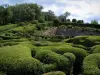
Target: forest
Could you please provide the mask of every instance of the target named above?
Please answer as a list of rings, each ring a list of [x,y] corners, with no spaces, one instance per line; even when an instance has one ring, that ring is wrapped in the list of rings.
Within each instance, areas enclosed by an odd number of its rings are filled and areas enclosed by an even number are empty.
[[[20,4],[12,5],[7,4],[3,5],[0,6],[0,75],[100,75],[100,25],[97,20],[91,20],[91,23],[85,23],[84,20],[78,20],[74,18],[72,20],[67,17],[71,15],[71,13],[67,11],[64,13],[58,16],[51,10],[46,11],[48,12],[43,11],[43,6],[33,3],[24,3]]]

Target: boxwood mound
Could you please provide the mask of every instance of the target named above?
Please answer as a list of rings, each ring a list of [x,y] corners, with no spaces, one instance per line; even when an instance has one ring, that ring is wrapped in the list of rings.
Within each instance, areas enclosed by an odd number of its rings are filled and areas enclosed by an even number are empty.
[[[92,53],[100,53],[100,45],[96,45],[92,47]]]
[[[83,49],[70,46],[65,46],[67,47],[62,47],[54,48],[51,50],[59,54],[63,54],[68,52],[73,53],[76,57],[75,63],[74,66],[74,74],[80,73],[82,71],[82,67],[83,59],[87,56],[87,52]]]
[[[84,59],[83,65],[84,73],[83,71],[84,75],[100,75],[100,53],[94,53],[96,54],[92,54],[88,56]]]
[[[73,70],[73,64],[71,64],[75,62],[75,58],[74,54],[70,53],[66,53],[65,56],[54,52],[48,49],[49,50],[44,50],[47,48],[43,48],[39,49],[33,50],[34,59],[35,58],[39,60],[43,63],[43,70],[44,72],[48,72],[57,70],[62,71],[69,75],[70,75],[70,74]],[[72,56],[73,57],[70,56],[71,54]]]
[[[31,51],[29,47],[22,45],[13,45],[15,46],[11,46],[1,47],[0,50],[0,71],[7,73],[7,75],[40,75],[42,72],[42,65],[40,61],[36,59],[31,56]]]

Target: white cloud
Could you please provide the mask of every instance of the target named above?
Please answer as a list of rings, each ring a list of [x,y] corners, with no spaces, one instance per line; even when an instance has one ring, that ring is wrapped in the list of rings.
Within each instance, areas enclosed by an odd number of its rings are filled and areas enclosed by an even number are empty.
[[[68,11],[72,14],[75,14],[79,16],[72,16],[68,17],[71,19],[74,18],[78,19],[82,19],[86,21],[87,21],[87,20],[89,17],[97,15],[100,16],[100,8],[99,10],[100,5],[100,1],[98,0],[92,1],[94,0],[58,0],[60,1],[56,0],[56,3],[52,4],[53,5],[47,6],[49,5],[44,5],[44,12],[46,10],[47,12],[48,8],[50,10],[51,9],[52,10],[57,14],[59,14],[60,12],[60,14],[65,12]],[[57,3],[61,3],[65,5],[62,6],[59,6]],[[95,19],[97,18],[92,18]]]

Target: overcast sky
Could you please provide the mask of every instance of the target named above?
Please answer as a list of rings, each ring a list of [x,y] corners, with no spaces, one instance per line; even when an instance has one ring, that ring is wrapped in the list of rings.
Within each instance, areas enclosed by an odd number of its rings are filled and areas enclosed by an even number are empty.
[[[56,15],[59,15],[67,11],[69,11],[71,14],[72,15],[67,18],[74,19],[72,18],[80,19],[84,20],[86,22],[90,22],[92,20],[98,20],[100,24],[100,0],[0,0],[0,5],[5,4],[14,4],[18,3],[16,4],[23,3],[36,3],[43,6],[44,7],[43,11],[47,11],[50,10],[54,11]]]

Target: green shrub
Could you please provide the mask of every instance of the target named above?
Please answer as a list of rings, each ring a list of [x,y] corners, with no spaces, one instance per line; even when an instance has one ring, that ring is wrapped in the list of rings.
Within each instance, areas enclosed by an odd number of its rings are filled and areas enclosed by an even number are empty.
[[[0,72],[0,75],[8,75],[6,73]]]
[[[47,26],[52,27],[53,26],[53,22],[49,21],[48,23],[47,21]]]
[[[52,51],[53,51],[59,54],[63,54],[68,52],[73,53],[76,57],[75,63],[74,64],[74,68],[75,72],[81,72],[82,71],[82,67],[83,59],[86,57],[87,53],[84,49],[72,47],[73,46],[69,46],[67,47],[60,47],[52,49]],[[69,65],[69,67],[70,67],[70,66]]]
[[[61,55],[56,53],[49,50],[45,50],[41,49],[40,50],[36,50],[36,53],[35,58],[41,61],[42,63],[47,64],[55,64],[56,68],[55,70],[65,71],[63,72],[68,73],[70,70],[70,66],[69,68],[70,63],[68,59],[65,57]],[[51,70],[51,67],[50,68]],[[48,67],[48,69],[49,69],[49,68]]]
[[[39,23],[37,26],[36,24],[37,30],[41,30],[44,29],[47,24],[45,23]]]
[[[79,36],[81,37],[76,37],[68,40],[65,42],[76,44],[80,44],[87,47],[91,47],[95,45],[95,41],[90,39],[90,37],[86,36],[88,37],[84,36]]]
[[[24,26],[28,24],[24,22],[20,22],[19,24],[18,22],[18,26]]]
[[[16,46],[11,46],[1,47],[0,50],[0,71],[4,71],[8,74],[6,75],[29,75],[27,74],[32,75],[38,75],[42,73],[43,72],[42,69],[42,65],[40,61],[36,59],[31,56],[31,51],[29,47],[22,45],[14,45]]]
[[[97,54],[92,54],[88,56],[84,59],[83,66],[84,72],[83,70],[84,75],[100,75],[100,53],[95,53]]]
[[[55,71],[56,69],[56,65],[54,64],[44,64],[43,67],[43,71],[44,73],[52,71]]]
[[[38,20],[31,21],[32,24],[36,24],[37,25],[39,23]]]
[[[100,53],[100,45],[96,45],[94,46],[93,46],[91,50],[92,50],[92,53]]]
[[[70,65],[70,71],[69,75],[72,75],[73,74],[73,70],[74,66],[73,68],[75,61],[76,57],[75,56],[73,53],[65,53],[62,55],[69,59],[70,63],[69,67]]]
[[[56,72],[49,72],[42,75],[67,75],[63,72],[59,71],[54,71]]]
[[[59,54],[63,54],[68,52],[73,53],[76,57],[76,61],[81,61],[82,62],[84,58],[85,56],[86,58],[87,52],[83,49],[70,46],[64,48],[62,47],[54,48],[51,50]]]
[[[74,63],[75,62],[76,56],[72,53],[65,53],[62,55],[69,59],[70,63]]]
[[[53,22],[53,26],[59,26],[60,22],[59,19],[54,19]]]

